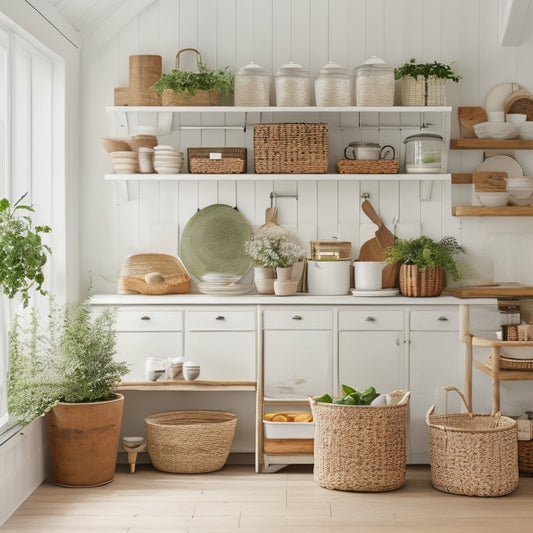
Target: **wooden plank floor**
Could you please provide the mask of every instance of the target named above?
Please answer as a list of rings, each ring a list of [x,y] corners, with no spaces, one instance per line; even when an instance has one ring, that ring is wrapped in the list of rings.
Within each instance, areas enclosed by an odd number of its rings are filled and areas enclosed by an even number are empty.
[[[136,474],[129,474],[126,466],[120,466],[114,481],[102,487],[87,489],[66,489],[44,482],[0,529],[2,533],[28,531],[43,533],[82,532],[159,532],[172,531],[176,533],[262,532],[279,533],[398,532],[501,533],[507,531],[518,533],[532,532],[531,512],[533,497],[533,478],[521,477],[519,487],[512,495],[496,498],[483,498],[460,496],[439,492],[431,487],[429,466],[408,466],[406,485],[397,491],[382,493],[352,493],[324,489],[314,484],[311,465],[294,465],[272,474],[255,474],[251,465],[229,465],[216,473],[184,475],[160,473],[147,465],[138,465]]]

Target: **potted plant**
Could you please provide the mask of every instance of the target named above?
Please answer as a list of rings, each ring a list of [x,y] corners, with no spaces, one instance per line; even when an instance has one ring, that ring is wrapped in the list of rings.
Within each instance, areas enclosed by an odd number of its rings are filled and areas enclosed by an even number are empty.
[[[395,78],[401,81],[402,104],[407,106],[424,105],[446,105],[446,81],[450,80],[454,82],[458,82],[460,78],[452,69],[453,62],[449,65],[436,61],[432,63],[418,63],[412,58],[407,62],[395,69]]]
[[[385,260],[389,263],[400,263],[400,292],[406,296],[439,296],[445,283],[444,274],[449,275],[455,282],[462,277],[456,257],[464,251],[455,238],[451,236],[444,237],[437,242],[426,235],[413,239],[405,239],[397,238],[392,246],[386,250]]]
[[[10,349],[8,380],[8,404],[10,413],[26,424],[44,413],[47,438],[53,477],[57,484],[67,486],[93,486],[111,482],[114,476],[123,408],[123,396],[116,393],[115,388],[129,369],[125,363],[115,361],[116,345],[114,312],[109,308],[94,315],[87,301],[75,307],[59,306],[51,296],[48,313],[44,318],[36,307],[30,308],[14,317],[9,335]]]
[[[176,57],[176,68],[169,73],[163,73],[160,78],[152,87],[158,95],[162,97],[162,105],[180,106],[197,105],[218,105],[222,95],[233,93],[233,77],[228,68],[211,70],[202,62],[201,54],[196,49],[184,49],[179,51]],[[179,69],[179,60],[180,54],[185,51],[194,51],[197,55],[198,72],[183,71]]]

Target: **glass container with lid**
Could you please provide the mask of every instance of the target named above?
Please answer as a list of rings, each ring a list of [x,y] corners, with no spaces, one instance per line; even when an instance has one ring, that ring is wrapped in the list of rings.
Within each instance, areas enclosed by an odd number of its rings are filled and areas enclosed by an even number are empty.
[[[270,76],[268,72],[262,67],[251,60],[250,63],[240,68],[234,77],[234,105],[247,107],[254,106],[269,106]]]
[[[367,106],[386,107],[394,105],[395,80],[394,73],[394,67],[386,64],[382,59],[373,56],[361,65],[354,69],[355,85],[355,98],[357,106]]]
[[[445,171],[445,144],[441,135],[432,133],[420,133],[408,137],[403,141],[406,145],[405,168],[405,173],[441,173]]]
[[[352,99],[352,82],[350,74],[346,68],[330,61],[321,69],[319,74],[315,79],[315,87],[316,105],[321,107],[344,106],[350,106]]]
[[[310,82],[309,71],[302,66],[291,61],[287,64],[281,66],[275,76],[276,106],[310,106]]]

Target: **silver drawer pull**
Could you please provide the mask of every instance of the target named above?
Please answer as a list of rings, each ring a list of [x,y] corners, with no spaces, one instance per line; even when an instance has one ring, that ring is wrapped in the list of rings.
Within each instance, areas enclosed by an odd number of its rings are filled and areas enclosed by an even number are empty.
[[[372,316],[367,316],[365,319],[365,321],[370,322],[375,322],[376,320],[376,318]]]
[[[221,315],[217,315],[219,316],[216,316],[216,320],[225,320],[225,317]]]
[[[438,316],[438,321],[444,322],[449,320],[448,319],[448,318],[444,316],[440,316],[439,318]]]
[[[150,320],[151,318],[152,317],[148,316],[144,315],[146,316],[142,316],[141,319],[142,320]]]
[[[291,318],[294,320],[302,320],[302,316],[298,315],[295,315]]]

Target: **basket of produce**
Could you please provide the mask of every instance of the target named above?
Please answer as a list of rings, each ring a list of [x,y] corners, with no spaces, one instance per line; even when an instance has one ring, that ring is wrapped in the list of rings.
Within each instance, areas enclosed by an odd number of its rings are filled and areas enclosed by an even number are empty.
[[[328,129],[326,124],[312,123],[275,123],[271,124],[254,124],[254,154],[255,172],[264,174],[275,173],[282,173],[317,174],[328,172]]]
[[[386,395],[378,395],[372,386],[361,393],[343,384],[344,398],[335,400],[328,394],[310,400],[315,426],[314,449],[314,481],[323,488],[349,491],[370,492],[388,491],[398,489],[405,483],[406,471],[406,427],[409,392],[399,391]]]
[[[238,147],[226,147],[216,148],[203,147],[199,148],[188,148],[187,151],[189,172],[201,174],[205,173],[220,174],[246,173],[247,148]]]
[[[502,496],[514,491],[518,485],[517,422],[506,416],[486,414],[473,414],[462,393],[455,387],[445,387],[444,391],[456,391],[468,412],[449,414],[434,414],[435,404],[428,410],[426,420],[429,430],[432,484],[436,489],[454,494],[474,496]]]
[[[230,452],[237,424],[237,415],[228,412],[205,410],[191,410],[189,411],[173,411],[154,414],[145,418],[145,427],[148,453],[154,468],[162,471],[176,473],[202,473],[220,470],[225,464]]]

